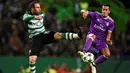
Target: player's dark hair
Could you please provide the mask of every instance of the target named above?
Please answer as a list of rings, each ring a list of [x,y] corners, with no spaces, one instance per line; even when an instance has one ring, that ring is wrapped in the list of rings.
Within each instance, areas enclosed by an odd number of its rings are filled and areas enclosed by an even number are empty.
[[[30,8],[33,8],[35,5],[36,4],[40,2],[34,1],[30,3]]]
[[[35,4],[40,3],[38,1],[34,1],[30,3],[28,10],[31,10],[31,8],[34,8]]]
[[[108,4],[104,4],[101,6],[108,6],[110,10],[110,5]]]

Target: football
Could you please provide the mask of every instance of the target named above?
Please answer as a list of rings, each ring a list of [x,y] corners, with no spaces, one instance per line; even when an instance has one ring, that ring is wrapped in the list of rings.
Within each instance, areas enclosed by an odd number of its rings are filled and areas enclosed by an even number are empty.
[[[86,53],[85,53],[83,57],[83,61],[89,63],[94,61],[94,54],[90,53],[92,52],[88,52]]]

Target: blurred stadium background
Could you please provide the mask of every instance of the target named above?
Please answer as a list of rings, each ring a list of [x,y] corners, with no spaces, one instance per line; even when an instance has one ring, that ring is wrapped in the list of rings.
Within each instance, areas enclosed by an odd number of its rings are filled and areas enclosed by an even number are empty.
[[[105,3],[110,4],[111,6],[111,12],[110,16],[115,20],[115,29],[113,33],[113,37],[112,38],[114,43],[111,47],[111,56],[108,61],[98,65],[97,66],[98,73],[130,73],[130,68],[129,70],[130,64],[130,29],[129,31],[130,25],[130,0],[39,0],[42,10],[46,12],[46,27],[48,30],[52,29],[53,31],[66,32],[77,32],[77,31],[79,27],[83,27],[84,29],[84,36],[86,35],[88,30],[89,24],[90,22],[88,17],[86,20],[81,19],[80,12],[81,9],[83,9],[95,11],[100,11],[101,9],[101,5]],[[28,7],[29,3],[34,0],[0,0],[0,73],[29,73],[28,68],[28,53],[27,34],[25,31],[24,24],[22,20],[22,17]],[[69,73],[90,73],[90,69],[89,66],[82,62],[79,58],[77,54],[77,51],[82,49],[83,45],[84,45],[85,39],[81,40],[67,41],[63,40],[56,43],[50,44],[43,47],[44,48],[42,52],[40,53],[40,57],[37,62],[37,72],[40,73],[57,73]],[[28,72],[23,72],[26,70]]]

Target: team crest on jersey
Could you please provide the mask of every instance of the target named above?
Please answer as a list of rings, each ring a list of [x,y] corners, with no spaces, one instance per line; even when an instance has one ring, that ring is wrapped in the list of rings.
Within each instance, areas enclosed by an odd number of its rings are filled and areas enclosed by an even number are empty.
[[[97,19],[97,21],[100,21],[100,19]]]
[[[109,22],[107,22],[106,25],[109,26]]]

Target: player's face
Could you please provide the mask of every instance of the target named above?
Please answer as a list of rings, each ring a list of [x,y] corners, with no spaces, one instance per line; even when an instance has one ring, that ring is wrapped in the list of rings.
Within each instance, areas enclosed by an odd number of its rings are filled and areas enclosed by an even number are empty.
[[[109,6],[103,6],[102,9],[102,13],[103,17],[105,17],[109,16],[110,11]]]
[[[36,3],[32,9],[34,14],[38,15],[39,14],[41,10],[40,5],[39,3]]]

